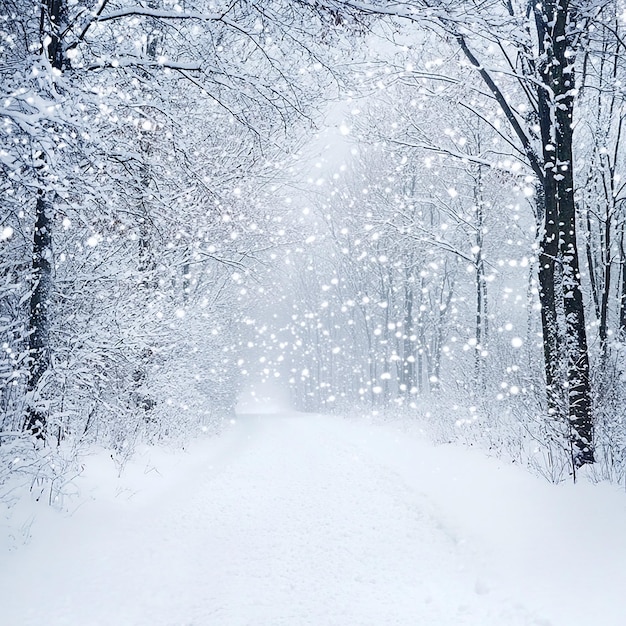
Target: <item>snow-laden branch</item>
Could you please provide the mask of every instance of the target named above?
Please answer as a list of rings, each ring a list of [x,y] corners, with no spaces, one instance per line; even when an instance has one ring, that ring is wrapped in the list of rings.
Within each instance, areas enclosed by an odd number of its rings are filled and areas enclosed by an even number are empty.
[[[202,66],[198,63],[191,63],[167,61],[159,61],[135,57],[123,57],[110,60],[101,59],[91,64],[87,69],[91,70],[109,68],[142,67],[147,68],[155,68],[168,69],[180,71],[202,71]]]
[[[193,11],[178,11],[155,9],[147,7],[135,6],[133,7],[125,7],[96,17],[96,22],[104,22],[127,17],[149,17],[168,20],[175,19],[186,19],[204,21],[223,21],[225,17],[226,13],[204,13]]]

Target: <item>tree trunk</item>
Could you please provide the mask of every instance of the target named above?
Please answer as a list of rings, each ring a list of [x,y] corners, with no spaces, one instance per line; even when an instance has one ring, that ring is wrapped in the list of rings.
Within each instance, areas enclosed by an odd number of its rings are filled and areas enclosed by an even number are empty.
[[[410,279],[410,271],[408,266],[405,271],[405,278],[404,285],[405,289],[404,298],[403,354],[402,363],[402,382],[405,386],[404,394],[408,403],[408,401],[413,393],[413,389],[417,387],[414,348],[415,350],[416,342],[411,339],[415,331],[413,319],[413,285]]]
[[[476,251],[474,260],[476,300],[475,335],[475,377],[474,386],[477,393],[482,395],[485,388],[483,352],[486,348],[487,338],[487,284],[485,276],[484,249],[484,219],[482,185],[482,166],[479,165],[474,187],[474,196],[476,215],[476,237],[475,241]]]
[[[624,225],[622,229],[620,241],[620,265],[621,269],[620,276],[619,313],[619,327],[621,340],[623,340],[626,335],[626,249],[624,243]]]
[[[40,384],[50,365],[49,326],[49,307],[52,284],[52,246],[50,217],[52,210],[52,204],[46,192],[40,190],[36,205],[36,219],[34,232],[32,261],[33,289],[30,300],[29,339],[29,349],[30,359],[28,385],[29,401],[23,429],[43,439],[47,421],[47,417],[39,402],[38,393]]]
[[[50,366],[50,353],[49,330],[50,326],[49,307],[52,288],[52,263],[53,255],[51,226],[54,192],[45,188],[45,163],[38,167],[42,172],[42,180],[36,202],[32,258],[33,289],[30,300],[29,329],[29,374],[27,388],[29,397],[23,428],[39,438],[44,438],[47,422],[47,415],[42,406],[39,396],[42,381]],[[45,0],[41,8],[40,32],[41,50],[54,70],[63,71],[65,64],[65,58],[61,34],[66,20],[66,0]]]
[[[537,190],[537,206],[539,210],[542,225],[539,237],[540,241],[538,259],[539,265],[538,272],[539,294],[541,309],[541,319],[546,385],[546,392],[548,413],[551,417],[561,421],[566,419],[566,412],[564,399],[562,391],[562,348],[560,338],[557,311],[556,275],[555,268],[556,259],[558,254],[558,240],[556,207],[554,202],[543,198],[545,196],[554,200],[554,192],[550,183],[546,189],[545,185]]]
[[[603,288],[600,303],[600,317],[598,333],[600,344],[602,363],[602,369],[603,371],[607,355],[608,329],[609,315],[609,299],[611,288],[611,272],[612,260],[611,256],[612,238],[612,222],[610,210],[606,210],[603,233],[603,244],[601,253],[603,276]]]
[[[543,144],[545,177],[544,185],[545,226],[540,257],[540,274],[550,262],[546,257],[554,253],[555,235],[562,264],[563,286],[563,302],[565,321],[565,345],[567,356],[567,395],[571,450],[574,468],[594,461],[588,351],[576,236],[576,215],[574,197],[573,164],[573,93],[575,86],[573,71],[574,53],[570,31],[571,10],[568,3],[562,5],[556,0],[548,0],[540,5],[536,5],[535,13],[540,50],[543,60],[540,70],[544,88],[539,87],[539,121]],[[540,279],[541,289],[547,288],[547,276]],[[557,234],[552,222],[557,217]],[[544,350],[551,349],[549,344]]]

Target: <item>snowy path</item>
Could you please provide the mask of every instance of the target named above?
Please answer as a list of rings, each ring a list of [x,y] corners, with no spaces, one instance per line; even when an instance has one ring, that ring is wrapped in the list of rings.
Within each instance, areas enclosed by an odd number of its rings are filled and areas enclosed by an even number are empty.
[[[524,542],[537,539],[530,535],[508,554],[497,555],[505,541],[496,528],[507,519],[495,519],[493,544],[485,549],[484,534],[492,532],[480,515],[464,527],[456,523],[452,508],[442,508],[433,496],[438,469],[431,458],[417,475],[411,446],[391,432],[332,418],[259,416],[239,418],[237,425],[189,466],[184,480],[107,508],[85,506],[70,519],[46,529],[27,546],[9,554],[0,570],[0,622],[9,626],[266,626],[395,625],[556,626],[589,623],[575,608],[559,604],[578,601],[575,589],[568,598],[559,596],[570,580],[555,584],[554,592],[542,598],[541,565],[535,569],[540,587],[519,588],[502,568],[525,551]],[[597,622],[607,626],[625,606],[621,600]],[[468,496],[462,483],[447,493],[458,501]],[[510,563],[520,573],[527,565],[532,579],[533,563]],[[616,590],[624,583],[623,560],[617,572]],[[498,517],[495,509],[484,519]]]

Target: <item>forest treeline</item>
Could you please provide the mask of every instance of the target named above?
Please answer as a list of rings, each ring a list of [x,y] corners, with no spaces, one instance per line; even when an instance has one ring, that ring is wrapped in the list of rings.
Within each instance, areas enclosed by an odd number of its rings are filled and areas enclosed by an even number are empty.
[[[0,3],[1,173],[0,182],[1,480],[19,476],[49,484],[63,484],[68,451],[95,444],[108,446],[122,463],[137,441],[185,436],[213,428],[235,405],[247,356],[262,348],[267,377],[278,371],[300,409],[394,412],[447,421],[448,430],[540,467],[555,481],[589,464],[598,477],[624,481],[623,355],[626,326],[626,262],[622,132],[625,114],[625,3],[618,1],[451,1],[233,0],[229,2],[4,0]],[[343,165],[318,184],[297,181],[302,150],[329,109],[342,100],[349,145]]]

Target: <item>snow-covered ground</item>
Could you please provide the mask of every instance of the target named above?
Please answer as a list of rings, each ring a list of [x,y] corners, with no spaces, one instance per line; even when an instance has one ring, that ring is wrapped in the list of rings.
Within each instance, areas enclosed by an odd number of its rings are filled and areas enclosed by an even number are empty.
[[[556,486],[473,451],[451,446],[436,447],[391,427],[350,419],[296,415],[240,416],[221,437],[199,442],[180,454],[143,450],[119,479],[107,455],[88,457],[84,474],[75,481],[80,493],[70,514],[63,515],[43,505],[33,505],[31,523],[16,526],[23,509],[14,510],[3,530],[0,564],[0,623],[7,626],[260,626],[297,625],[518,626],[624,626],[626,618],[626,495],[610,487],[585,484]],[[20,538],[33,535],[25,546]]]

